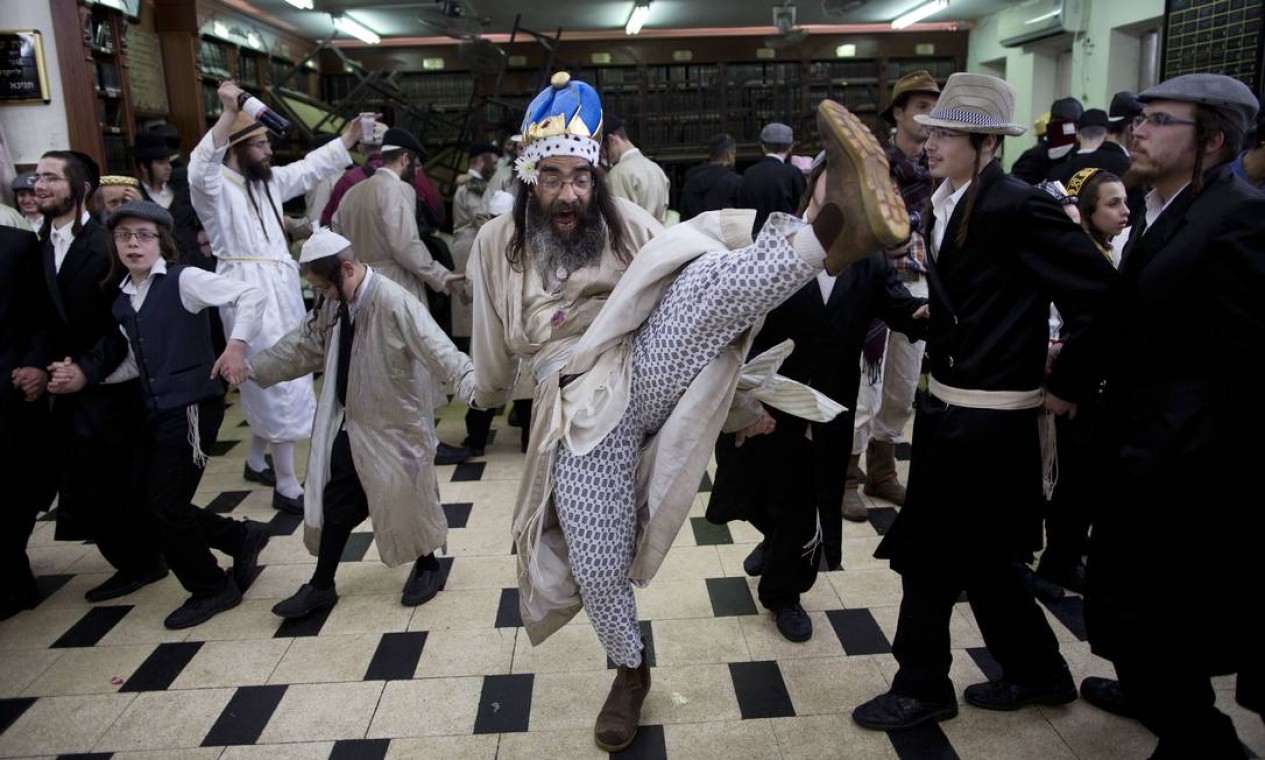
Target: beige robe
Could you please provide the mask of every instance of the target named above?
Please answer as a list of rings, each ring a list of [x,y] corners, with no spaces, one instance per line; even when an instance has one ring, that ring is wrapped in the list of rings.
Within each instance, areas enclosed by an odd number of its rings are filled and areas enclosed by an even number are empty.
[[[529,450],[515,508],[513,532],[518,551],[521,614],[530,640],[537,645],[569,620],[582,608],[578,588],[570,569],[566,543],[552,503],[553,452],[560,443],[581,454],[591,451],[622,417],[629,399],[632,335],[648,317],[680,270],[696,257],[708,251],[750,245],[751,211],[711,212],[664,233],[655,220],[625,200],[617,201],[630,242],[640,250],[627,268],[607,249],[599,265],[575,272],[557,295],[546,292],[533,265],[517,272],[505,256],[514,227],[511,217],[499,217],[486,224],[475,241],[477,268],[471,272],[475,293],[475,313],[472,345],[478,389],[475,400],[485,408],[503,403],[512,389],[517,356],[537,380]],[[638,540],[629,580],[642,585],[652,579],[685,520],[720,429],[737,430],[759,418],[759,405],[747,399],[732,410],[739,373],[753,331],[746,332],[698,374],[662,428],[642,451],[637,472]],[[563,388],[558,387],[560,374],[580,376]],[[559,310],[567,317],[555,326],[550,318]]]
[[[459,186],[453,195],[453,224],[454,240],[452,251],[456,273],[466,273],[473,243],[478,231],[490,218],[487,203],[490,186],[488,182],[472,172],[465,183]],[[471,336],[472,311],[467,294],[465,299],[460,292],[451,300],[452,322],[452,332],[454,336],[467,337]]]
[[[382,275],[400,284],[425,305],[429,302],[426,286],[442,292],[445,287],[445,280],[452,272],[435,260],[419,236],[416,221],[417,196],[414,188],[389,169],[381,167],[368,179],[357,184],[346,193],[332,219],[332,227],[349,239],[358,260],[371,265]]]
[[[426,390],[422,377],[443,378],[467,401],[473,394],[473,368],[469,357],[459,352],[431,317],[427,309],[401,286],[373,272],[361,287],[354,316],[355,338],[352,347],[345,410],[337,400],[336,387],[339,329],[336,302],[329,302],[312,318],[271,347],[251,357],[252,379],[263,387],[322,369],[325,374],[312,437],[305,489],[305,545],[314,556],[318,553],[323,516],[323,490],[329,479],[329,453],[341,425],[347,427],[353,460],[368,499],[369,513],[381,560],[390,567],[413,561],[442,547],[446,540],[447,526],[433,464],[437,440],[433,424],[432,396]]]
[[[609,170],[606,179],[607,184],[613,194],[631,201],[645,210],[662,223],[666,221],[669,198],[670,180],[659,166],[634,148],[625,153],[616,165]]]

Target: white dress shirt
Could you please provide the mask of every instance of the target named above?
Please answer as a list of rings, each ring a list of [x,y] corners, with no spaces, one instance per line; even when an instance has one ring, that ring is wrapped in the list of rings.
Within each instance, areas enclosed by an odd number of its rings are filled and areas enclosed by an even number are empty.
[[[60,227],[53,227],[50,232],[50,239],[53,246],[55,271],[59,273],[74,239],[73,228],[73,220]],[[84,211],[80,219],[81,225],[86,225],[91,218],[88,212]]]
[[[1146,207],[1144,216],[1148,232],[1158,218],[1168,207],[1190,184],[1186,183],[1168,199],[1164,199],[1158,190],[1152,189],[1145,197],[1145,205]]]
[[[951,182],[946,181],[942,183],[932,196],[932,202],[933,212],[936,222],[933,232],[933,245],[930,252],[933,257],[937,256],[942,244],[944,236],[956,206],[972,183],[968,181],[954,191]]]
[[[832,276],[823,269],[817,276],[817,282],[821,291],[823,302],[828,304],[838,276]]]

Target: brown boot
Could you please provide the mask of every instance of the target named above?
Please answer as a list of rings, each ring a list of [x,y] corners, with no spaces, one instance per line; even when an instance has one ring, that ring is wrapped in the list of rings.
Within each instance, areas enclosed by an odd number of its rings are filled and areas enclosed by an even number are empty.
[[[817,126],[827,155],[828,175],[825,205],[834,205],[843,213],[843,229],[829,240],[818,238],[827,253],[825,268],[829,274],[836,275],[848,265],[865,258],[876,251],[899,245],[908,238],[910,226],[908,214],[901,196],[892,185],[889,165],[885,153],[869,129],[843,106],[831,100],[823,100],[817,110]]]
[[[642,662],[638,668],[619,667],[610,691],[595,724],[595,743],[601,750],[612,753],[625,749],[633,742],[638,730],[642,705],[651,685],[650,669],[643,650]]]
[[[842,515],[844,519],[855,522],[865,522],[868,518],[868,509],[861,499],[858,490],[861,481],[858,475],[860,455],[852,455],[849,460],[844,494],[842,502]]]
[[[866,450],[867,475],[863,491],[866,495],[879,498],[899,506],[904,506],[906,490],[901,484],[897,476],[894,443],[871,440]]]

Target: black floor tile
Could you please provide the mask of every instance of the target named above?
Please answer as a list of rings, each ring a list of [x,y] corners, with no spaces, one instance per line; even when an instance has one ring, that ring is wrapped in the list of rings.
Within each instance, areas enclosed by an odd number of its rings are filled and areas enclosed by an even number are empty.
[[[485,675],[474,728],[474,734],[527,732],[528,728],[534,678],[533,674]]]
[[[890,643],[868,609],[841,609],[828,610],[826,614],[846,654],[850,656],[858,655],[891,653]]]
[[[248,421],[244,420],[243,420],[236,426],[239,428],[244,428],[249,427],[249,425]]]
[[[303,523],[303,515],[292,514],[280,511],[276,511],[268,524],[270,535],[274,537],[292,535]]]
[[[890,528],[897,515],[897,510],[892,507],[870,507],[868,511],[869,521],[878,535],[884,536]]]
[[[976,648],[968,648],[967,652],[984,675],[987,680],[1001,679],[1003,670],[999,663],[993,657],[986,647],[978,647]]]
[[[238,589],[243,592],[243,593],[249,589],[262,573],[266,569],[267,565],[257,564],[253,573],[246,583],[245,587]]]
[[[617,753],[612,753],[610,757],[622,760],[667,760],[666,744],[662,725],[643,725],[638,728],[637,734],[632,744],[624,750]]]
[[[450,482],[476,481],[481,480],[486,466],[486,462],[471,462],[467,461],[456,465]]]
[[[201,648],[202,642],[160,643],[156,648],[120,688],[120,692],[162,691],[168,689],[170,686]]]
[[[91,609],[76,623],[51,645],[51,648],[93,647],[120,621],[134,608],[130,605],[120,605],[118,606],[99,606]]]
[[[61,754],[56,756],[56,760],[109,760],[113,757],[113,753],[105,752],[107,753],[81,753]]]
[[[719,617],[749,615],[757,614],[758,610],[746,580],[742,577],[731,577],[727,578],[709,578],[705,581],[714,616]]]
[[[63,586],[75,577],[73,574],[59,574],[55,575],[48,575],[36,576],[36,586],[40,602],[50,597],[55,593]]]
[[[202,742],[202,746],[254,745],[262,733],[288,688],[285,684],[239,687]]]
[[[442,578],[440,586],[440,590],[444,590],[452,568],[454,560],[454,557],[442,557],[438,558],[441,569],[441,574]],[[471,561],[478,561],[475,559]]]
[[[690,517],[690,523],[697,546],[733,544],[733,539],[727,524],[718,525],[710,522],[704,517]]]
[[[0,700],[0,736],[28,709],[36,702],[38,698],[8,698]]]
[[[237,446],[240,442],[235,440],[217,440],[215,444],[206,452],[210,456],[224,456]]]
[[[373,532],[353,532],[349,537],[346,545],[340,559],[341,562],[357,562],[362,561],[366,553],[372,544],[374,537]]]
[[[795,712],[779,667],[775,661],[758,661],[730,663],[729,667],[741,713],[743,719],[751,719],[785,717],[795,717]]]
[[[382,760],[386,757],[390,744],[390,739],[360,739],[356,740],[337,740],[329,756],[329,760]]]
[[[702,476],[701,482],[699,488],[699,492],[711,492],[713,484],[709,474],[705,471]]]
[[[958,756],[937,722],[923,724],[912,729],[888,732],[888,737],[901,760],[958,760]]]
[[[644,645],[643,658],[648,663],[650,667],[656,667],[656,660],[652,625],[651,621],[644,620],[639,622],[639,628]],[[607,669],[614,669],[617,665],[607,656],[606,663]]]
[[[405,680],[413,678],[427,638],[427,631],[395,632],[383,634],[363,680]]]
[[[294,637],[305,637],[318,635],[333,608],[327,607],[301,618],[283,620],[274,635],[275,638]]]
[[[442,505],[450,529],[465,528],[471,513],[473,505],[470,501],[462,503],[446,503]]]
[[[1082,597],[1069,594],[1058,600],[1041,599],[1040,601],[1079,641],[1087,641],[1087,633],[1084,620],[1084,601]]]
[[[519,588],[503,588],[501,593],[496,616],[495,627],[499,628],[512,627],[522,627],[522,622],[519,604]]]
[[[220,514],[228,513],[232,511],[253,492],[247,490],[245,491],[230,491],[222,492],[215,497],[205,508],[207,511]]]

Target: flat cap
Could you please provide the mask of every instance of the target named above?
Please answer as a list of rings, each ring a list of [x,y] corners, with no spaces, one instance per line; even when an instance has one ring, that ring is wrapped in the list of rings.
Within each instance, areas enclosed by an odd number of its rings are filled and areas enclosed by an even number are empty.
[[[107,227],[112,231],[123,218],[134,218],[152,221],[170,230],[173,225],[173,219],[170,213],[160,205],[151,201],[143,200],[137,200],[125,203],[118,207],[107,221]]]
[[[764,126],[760,134],[760,142],[767,144],[789,144],[794,142],[794,137],[792,127],[782,123],[774,122]]]
[[[15,192],[20,191],[34,191],[34,172],[28,171],[20,174],[15,177],[10,188]]]
[[[1223,75],[1207,73],[1196,73],[1178,76],[1147,89],[1137,96],[1139,101],[1146,103],[1158,100],[1168,100],[1194,103],[1209,107],[1234,123],[1244,132],[1250,129],[1259,110],[1258,100],[1249,87],[1239,80]]]

